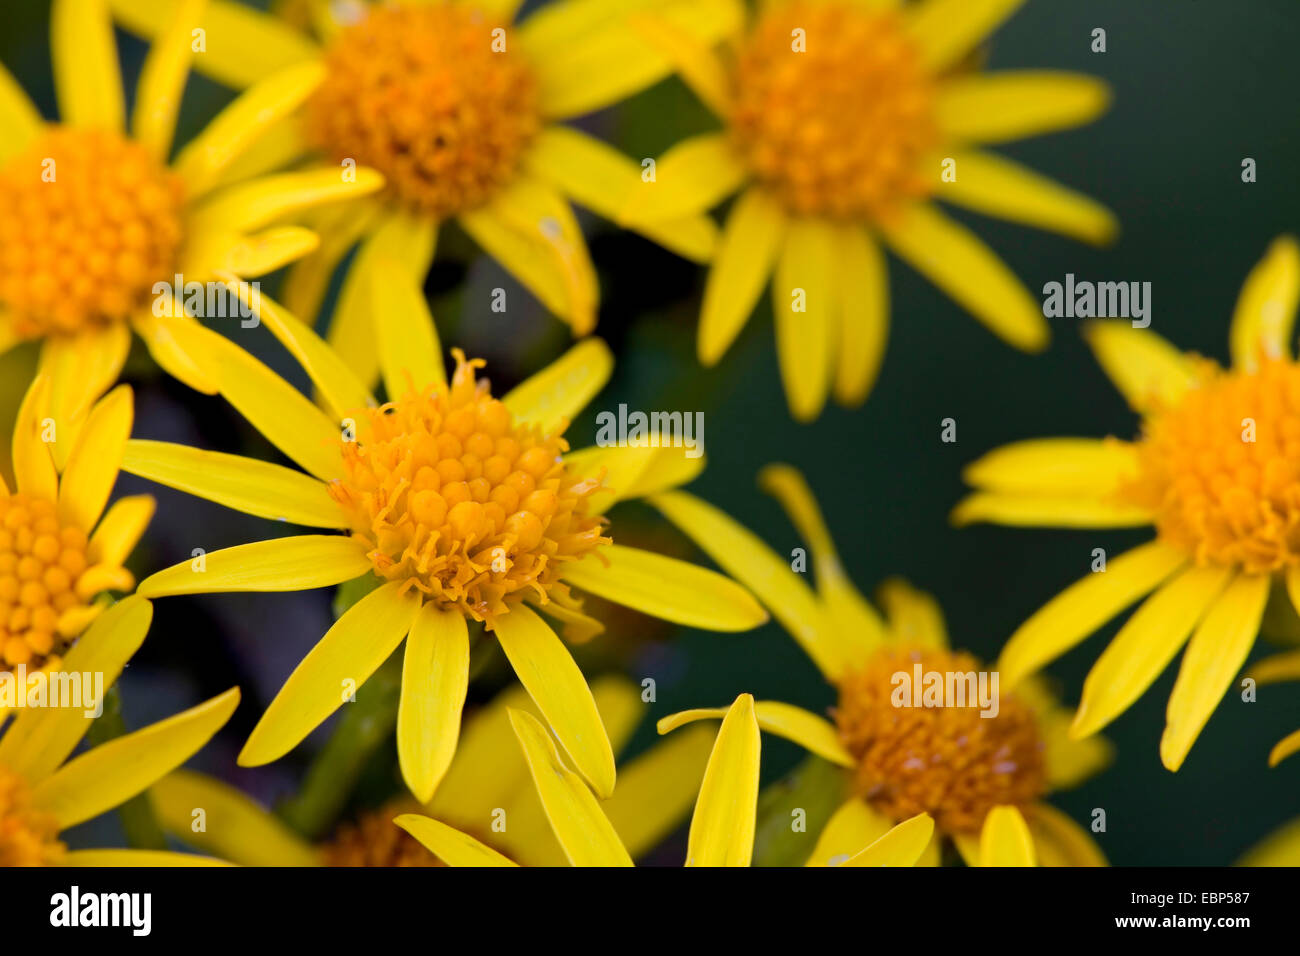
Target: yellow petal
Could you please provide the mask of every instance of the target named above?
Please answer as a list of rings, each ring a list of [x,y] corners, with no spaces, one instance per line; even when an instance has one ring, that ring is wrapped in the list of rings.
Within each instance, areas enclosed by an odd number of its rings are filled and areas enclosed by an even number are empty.
[[[189,71],[193,41],[192,30],[208,0],[179,0],[171,17],[150,48],[141,71],[137,87],[131,125],[133,139],[147,147],[157,158],[165,160],[170,153],[181,99]]]
[[[36,783],[48,776],[71,754],[88,730],[100,701],[87,701],[84,685],[81,692],[87,708],[23,708],[0,740],[0,764],[24,776],[29,782]],[[142,644],[152,619],[152,604],[137,596],[129,596],[100,614],[65,656],[62,668],[63,673],[103,675],[102,690],[111,687],[128,661]]]
[[[1255,641],[1268,597],[1270,581],[1269,575],[1241,574],[1229,584],[1212,605],[1190,640],[1182,660],[1178,677],[1168,703],[1166,726],[1160,744],[1162,762],[1171,771],[1178,770],[1194,742],[1245,661]]]
[[[149,797],[157,820],[164,829],[200,851],[244,866],[314,866],[320,863],[316,850],[276,817],[236,788],[206,775],[185,770],[175,770],[150,787]],[[203,829],[195,829],[195,810],[203,810]]]
[[[1269,866],[1300,866],[1300,819],[1295,819],[1274,831],[1253,847],[1238,861],[1237,865],[1254,867]]]
[[[984,214],[1043,229],[1099,245],[1111,243],[1118,232],[1118,222],[1113,213],[1096,201],[1035,172],[1024,166],[991,153],[972,150],[951,152],[950,156],[955,162],[956,178],[943,184],[937,197]]]
[[[216,278],[227,279],[230,275],[240,277],[255,277],[265,275],[314,251],[319,245],[319,237],[309,230],[298,226],[274,227],[252,235],[246,235],[240,232],[211,232],[191,240],[183,250],[179,270],[189,281],[206,282]]]
[[[773,305],[780,372],[792,416],[802,422],[815,420],[821,412],[830,389],[834,347],[833,325],[838,306],[835,273],[836,232],[830,225],[813,219],[800,219],[792,222],[785,236],[772,285]]]
[[[839,644],[838,656],[847,665],[860,664],[880,643],[884,636],[884,622],[856,589],[846,574],[817,502],[801,474],[789,465],[768,465],[759,474],[760,487],[778,499],[812,553],[818,591],[826,605],[826,609],[833,623],[829,629],[830,637]]]
[[[1040,862],[1042,866],[1101,867],[1107,865],[1106,857],[1089,832],[1070,817],[1045,802],[1032,806],[1028,822]]]
[[[602,809],[631,857],[635,859],[658,846],[686,817],[695,801],[715,736],[711,727],[699,726],[673,735],[654,745],[639,757],[619,768],[617,786],[613,795],[602,804]]]
[[[397,748],[403,776],[410,790],[421,803],[427,803],[445,774],[455,753],[469,678],[470,647],[465,617],[457,611],[439,609],[433,602],[423,606],[412,627],[406,643],[397,729]]]
[[[1263,259],[1254,267],[1244,283],[1235,307],[1229,334],[1230,348],[1234,365],[1246,371],[1255,371],[1262,359],[1289,358],[1291,354],[1289,342],[1294,326],[1297,303],[1300,298],[1300,247],[1293,236],[1281,236],[1271,244]]]
[[[1091,122],[1106,110],[1110,101],[1110,89],[1104,81],[1087,75],[1052,71],[1017,70],[987,74],[959,74],[942,85],[936,98],[936,123],[950,138],[981,143],[1004,142],[1075,127]]]
[[[46,376],[38,376],[26,390],[15,421],[12,442],[12,458],[17,488],[20,493],[48,501],[56,500],[58,492],[58,476],[50,452],[51,443],[42,439],[50,436],[46,424],[51,380]]]
[[[750,866],[755,834],[760,762],[761,739],[752,695],[741,694],[727,711],[708,762],[690,827],[686,866]]]
[[[233,688],[202,704],[140,730],[114,739],[70,761],[33,789],[31,797],[33,805],[51,814],[63,829],[92,818],[119,805],[142,791],[193,756],[227,721],[239,703],[239,688]]]
[[[294,670],[256,725],[238,758],[240,766],[255,766],[270,763],[287,753],[362,688],[363,684],[400,644],[410,630],[420,606],[417,592],[401,593],[401,582],[389,582],[366,595],[343,614]]]
[[[647,181],[638,177],[621,210],[619,221],[623,225],[679,219],[685,216],[704,213],[738,190],[749,178],[749,170],[737,154],[731,141],[726,133],[706,133],[680,140],[657,160],[654,178]]]
[[[873,843],[890,830],[892,823],[859,798],[854,797],[848,800],[837,809],[819,835],[813,852],[805,865],[817,867],[836,866],[841,865]]]
[[[1300,728],[1281,740],[1271,749],[1268,759],[1269,768],[1275,767],[1288,757],[1300,751]]]
[[[629,23],[636,32],[670,60],[678,76],[711,111],[722,120],[729,116],[732,97],[730,91],[730,78],[722,60],[707,43],[672,21],[651,11],[643,14],[635,14],[629,18]]]
[[[671,492],[654,496],[649,501],[727,572],[757,596],[800,645],[826,677],[833,681],[842,670],[838,642],[830,632],[824,612],[808,585],[792,570],[789,563],[770,548],[759,538],[723,512],[698,498],[683,492]]]
[[[496,851],[475,839],[441,822],[419,814],[402,814],[393,819],[393,823],[407,832],[450,867],[509,867],[518,865]]]
[[[837,358],[835,367],[834,394],[837,401],[847,407],[857,406],[865,400],[876,380],[885,351],[889,325],[889,282],[884,257],[879,247],[866,231],[856,226],[843,226],[838,229],[836,241],[837,280],[840,284],[836,315]]]
[[[524,156],[525,167],[539,178],[550,183],[577,203],[610,220],[618,220],[630,195],[641,186],[642,169],[636,162],[597,139],[577,130],[557,125],[542,129]],[[707,262],[717,243],[718,229],[706,215],[692,215],[675,220],[635,223],[632,228],[677,254],[697,262]]]
[[[71,850],[60,858],[58,865],[68,867],[106,867],[110,868],[131,867],[153,868],[158,867],[204,867],[233,865],[223,860],[192,854],[169,851],[118,849]]]
[[[934,831],[934,820],[927,814],[921,813],[897,825],[842,864],[849,867],[876,867],[883,866],[906,867],[914,866],[931,844]]]
[[[379,190],[384,184],[383,176],[371,169],[358,166],[347,179],[342,169],[318,168],[273,174],[222,189],[198,204],[190,215],[189,227],[196,235],[207,231],[253,231],[272,224],[280,219],[323,204],[357,200]]]
[[[338,421],[376,404],[369,390],[341,355],[331,348],[308,326],[268,297],[252,293],[247,283],[239,282],[236,287],[239,296],[272,332],[300,364],[318,390],[325,403]]]
[[[976,492],[966,497],[953,509],[950,518],[954,525],[960,527],[979,522],[1025,527],[1108,528],[1138,527],[1153,523],[1153,513],[1145,508],[1120,501],[1110,501],[1076,495],[1028,495],[1023,492]]]
[[[776,701],[759,701],[754,704],[754,711],[760,728],[796,743],[813,753],[841,766],[853,767],[857,762],[841,743],[837,729],[825,719],[796,706]],[[698,720],[724,718],[727,712],[726,708],[700,708],[676,713],[660,719],[657,726],[659,734],[666,734],[679,727]]]
[[[563,763],[547,730],[536,718],[524,711],[511,709],[509,715],[548,819],[571,864],[575,866],[632,866],[632,861],[613,827],[583,780]]]
[[[1084,324],[1084,335],[1104,371],[1135,411],[1143,412],[1175,403],[1196,381],[1195,369],[1189,359],[1165,340],[1148,329],[1134,328],[1129,323],[1097,321]]]
[[[611,601],[672,622],[702,629],[731,632],[749,630],[765,622],[768,615],[753,596],[740,585],[717,572],[683,561],[640,549],[610,544],[594,556],[566,564],[562,572],[563,579],[579,588]]]
[[[579,342],[559,358],[506,394],[502,400],[518,421],[534,424],[546,434],[558,433],[596,396],[608,381],[613,369],[613,356],[606,344],[597,337]]]
[[[595,272],[580,228],[567,201],[548,184],[521,175],[486,204],[461,214],[458,221],[478,243],[537,297],[544,306],[571,326],[576,336],[588,335],[596,326],[596,308],[599,295]]]
[[[446,375],[434,319],[425,301],[421,286],[409,280],[401,264],[389,258],[378,257],[371,272],[374,314],[379,348],[380,365],[388,398],[394,401],[413,389],[419,391],[431,385],[446,385]]]
[[[745,19],[744,6],[734,0],[634,0],[618,5],[599,2],[554,4],[540,9],[523,23],[519,38],[540,74],[542,111],[549,117],[566,118],[598,110],[657,82],[671,73],[674,62],[630,23],[629,14],[648,9],[706,45],[736,34]]]
[[[567,473],[575,479],[602,479],[602,487],[587,497],[587,514],[602,514],[619,501],[635,496],[630,492],[638,478],[660,454],[672,449],[642,448],[615,445],[611,446],[594,446],[566,454],[564,460]]]
[[[309,527],[344,528],[346,522],[338,505],[329,495],[325,483],[290,468],[236,455],[197,449],[167,442],[133,439],[126,443],[121,470],[252,515]]]
[[[940,212],[932,204],[918,203],[882,229],[885,239],[896,253],[1006,342],[1024,351],[1037,352],[1046,347],[1050,333],[1040,305],[1009,268],[972,232]]]
[[[1300,680],[1300,649],[1273,655],[1259,660],[1247,671],[1246,675],[1260,684]],[[1289,569],[1288,577],[1292,576]]]
[[[1155,589],[1188,560],[1184,552],[1157,542],[1150,542],[1109,561],[1105,570],[1088,574],[1055,597],[1022,624],[1004,646],[997,664],[1004,686],[1009,690],[1022,679],[1069,650],[1133,602]]]
[[[170,330],[190,355],[200,362],[203,369],[219,386],[223,397],[273,444],[310,473],[323,480],[335,479],[342,473],[341,431],[322,411],[268,367],[235,344],[195,323],[178,320],[162,320],[170,324]]]
[[[365,237],[382,218],[383,210],[379,202],[373,198],[352,203],[322,207],[304,212],[297,218],[319,235],[320,241],[316,251],[294,262],[287,271],[280,288],[280,300],[286,309],[309,325],[314,325],[338,266],[346,255]]]
[[[51,9],[51,51],[60,116],[68,125],[121,130],[124,126],[125,111],[117,50],[110,15],[104,0],[55,0]]]
[[[156,505],[155,499],[149,495],[136,495],[120,498],[110,507],[89,541],[88,557],[91,562],[112,565],[124,564],[147,527],[155,511]]]
[[[1084,683],[1082,698],[1071,731],[1071,736],[1084,737],[1101,729],[1133,703],[1156,679],[1187,640],[1189,635],[1233,575],[1228,568],[1212,567],[1192,567],[1180,573],[1154,593],[1125,624],[1094,665]]]
[[[1017,809],[1011,806],[996,806],[986,816],[981,832],[979,844],[979,865],[983,867],[1031,867],[1037,865],[1034,843],[1027,824]]]
[[[124,451],[133,424],[133,397],[130,387],[124,385],[116,388],[96,404],[75,442],[60,482],[58,503],[60,518],[89,532],[99,520],[117,478]]]
[[[356,578],[372,569],[363,545],[343,535],[299,535],[249,543],[200,555],[153,574],[139,584],[137,592],[146,597],[240,591],[295,591],[331,586]]]
[[[151,312],[136,315],[131,324],[133,329],[144,341],[152,357],[165,372],[195,390],[205,394],[216,394],[217,386],[185,349],[183,345],[172,333],[172,321],[195,321],[182,314],[172,312],[173,318],[161,320]]]
[[[1058,495],[1073,497],[1104,497],[1138,476],[1137,446],[1114,439],[1047,438],[1015,442],[993,450],[970,464],[963,471],[963,480],[977,488],[996,492]]]
[[[527,606],[517,606],[495,620],[495,634],[513,669],[577,768],[600,796],[607,797],[614,791],[615,765],[611,746],[591,692],[584,677],[567,649],[546,623]]]
[[[43,122],[39,112],[22,88],[9,71],[0,64],[0,160],[5,160],[16,153],[39,135]]]
[[[906,26],[908,34],[919,47],[923,64],[935,73],[954,64],[990,34],[1022,4],[1025,0],[925,0],[908,8]]]
[[[362,244],[344,280],[326,339],[337,354],[346,357],[360,381],[370,386],[376,381],[380,372],[377,341],[373,319],[373,267],[380,257],[393,258],[404,266],[410,281],[421,287],[434,253],[438,229],[435,220],[402,212],[386,212]]]
[[[712,366],[727,350],[747,320],[774,267],[786,228],[785,214],[772,199],[758,189],[750,189],[741,194],[729,213],[715,260],[707,276],[699,328],[698,353],[701,363]]]
[[[914,588],[902,578],[894,577],[882,582],[877,593],[878,599],[886,613],[893,639],[900,643],[945,650],[949,644],[943,613],[937,601],[929,594]]]
[[[40,351],[39,372],[50,379],[48,414],[58,425],[57,441],[50,448],[57,466],[62,469],[78,432],[90,408],[119,378],[130,348],[131,332],[129,323],[112,323],[92,331],[83,331],[74,336],[56,336],[45,338]]]

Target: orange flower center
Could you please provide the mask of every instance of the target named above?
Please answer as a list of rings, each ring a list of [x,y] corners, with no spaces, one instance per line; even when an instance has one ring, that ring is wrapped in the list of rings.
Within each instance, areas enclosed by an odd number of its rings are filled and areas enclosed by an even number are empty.
[[[853,776],[853,790],[890,819],[901,820],[924,811],[932,815],[946,834],[978,832],[989,809],[1000,804],[1023,806],[1036,800],[1046,789],[1044,751],[1033,712],[1013,696],[1000,694],[996,716],[983,716],[977,695],[962,706],[895,706],[896,674],[914,675],[914,665],[920,662],[923,674],[978,674],[980,664],[969,654],[930,650],[889,648],[876,653],[863,669],[843,679],[835,715],[843,743],[859,762]]]
[[[414,838],[391,822],[396,814],[413,808],[403,806],[363,813],[356,822],[341,826],[330,840],[320,847],[326,867],[437,867],[444,864]]]
[[[331,486],[331,493],[344,509],[355,536],[365,544],[376,573],[389,580],[402,580],[445,608],[456,607],[478,620],[489,620],[529,594],[544,602],[553,589],[567,602],[568,590],[559,579],[564,562],[578,560],[611,539],[602,536],[603,518],[586,515],[586,497],[600,487],[601,479],[576,479],[568,474],[561,457],[569,445],[559,434],[544,434],[535,425],[514,422],[506,406],[491,396],[487,381],[476,381],[474,369],[485,364],[480,360],[469,362],[456,350],[457,367],[450,387],[430,386],[363,413],[362,442],[342,442],[345,476]]]
[[[57,668],[63,652],[88,621],[89,603],[95,594],[106,589],[128,590],[135,582],[124,568],[91,564],[86,533],[79,527],[61,523],[54,503],[19,493],[0,499],[0,671],[24,664],[29,672],[41,668]]]
[[[936,140],[931,81],[893,11],[872,12],[852,3],[795,1],[773,6],[759,20],[741,47],[734,74],[734,105],[730,121],[732,138],[755,174],[793,214],[876,221],[888,217],[906,200],[926,194],[933,188],[919,170],[920,157]]]
[[[0,303],[22,339],[74,333],[87,327],[122,321],[146,306],[155,281],[171,281],[182,236],[182,183],[143,147],[110,131],[53,127],[0,168]]]
[[[1274,571],[1300,562],[1300,365],[1281,359],[1267,359],[1255,373],[1227,372],[1208,360],[1202,361],[1199,386],[1188,391],[1178,402],[1147,416],[1139,444],[1139,476],[1120,493],[1155,512],[1159,538],[1186,549],[1199,562],[1241,567],[1251,572]]]
[[[66,846],[58,840],[59,829],[54,815],[33,808],[30,801],[30,790],[24,778],[0,765],[0,867],[53,865],[63,854]]]
[[[458,4],[373,7],[363,21],[343,31],[326,55],[327,76],[309,103],[309,132],[315,144],[338,160],[350,159],[381,171],[396,197],[418,211],[442,219],[479,206],[515,176],[522,152],[540,129],[537,86],[533,71],[513,52],[497,21]]]

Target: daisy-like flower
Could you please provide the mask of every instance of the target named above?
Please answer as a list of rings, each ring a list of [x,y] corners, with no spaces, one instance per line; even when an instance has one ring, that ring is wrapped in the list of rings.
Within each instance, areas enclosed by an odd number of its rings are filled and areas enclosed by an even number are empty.
[[[154,512],[154,498],[144,495],[121,498],[105,511],[133,424],[132,393],[128,386],[119,386],[93,406],[77,434],[63,469],[56,468],[52,451],[58,428],[67,427],[50,413],[50,380],[39,375],[28,389],[17,414],[12,443],[16,488],[12,492],[0,477],[0,674],[12,679],[12,670],[21,665],[28,675],[61,671],[65,654],[111,600],[108,592],[129,592],[136,582],[124,564]],[[4,719],[7,705],[0,701],[0,724]]]
[[[679,560],[610,542],[604,512],[616,502],[689,481],[703,464],[677,448],[596,447],[569,453],[563,434],[569,419],[602,388],[612,369],[612,355],[601,340],[586,340],[499,400],[457,349],[455,372],[448,383],[432,317],[419,294],[399,282],[376,282],[379,351],[389,401],[378,407],[349,361],[267,297],[261,297],[261,320],[297,358],[320,394],[324,411],[232,342],[194,323],[172,323],[230,404],[306,472],[236,456],[152,441],[128,442],[124,470],[258,516],[343,532],[294,536],[234,547],[156,573],[139,585],[145,596],[224,591],[282,591],[326,587],[362,577],[377,586],[344,614],[287,680],[239,756],[244,765],[266,764],[285,754],[334,711],[407,637],[397,738],[401,767],[412,792],[423,802],[430,798],[455,752],[468,675],[468,620],[484,621],[576,765],[603,797],[613,792],[615,772],[612,750],[586,682],[563,643],[533,608],[542,610],[581,637],[600,631],[600,624],[584,614],[570,586],[678,624],[720,631],[748,630],[768,617],[749,592],[720,574]]]
[[[239,703],[239,688],[235,688],[182,713],[110,741],[69,760],[94,719],[81,706],[22,709],[0,737],[0,866],[64,865],[69,866],[156,866],[211,865],[220,862],[207,857],[163,851],[102,849],[69,851],[59,838],[60,832],[121,805],[188,760],[225,724]],[[152,605],[132,595],[105,611],[65,659],[69,671],[103,673],[106,688],[111,685],[143,641],[152,617]]]
[[[559,0],[512,26],[521,0],[464,0],[337,5],[316,4],[321,43],[270,16],[227,2],[213,1],[205,18],[210,54],[197,67],[236,87],[253,81],[266,66],[318,62],[327,76],[285,136],[296,136],[302,154],[316,152],[373,166],[387,178],[388,188],[381,200],[331,216],[319,226],[326,238],[318,254],[303,261],[286,279],[285,305],[311,323],[337,264],[359,240],[362,244],[341,290],[328,339],[371,383],[378,371],[368,289],[372,267],[380,256],[394,256],[402,265],[401,280],[419,288],[431,261],[440,224],[452,220],[579,336],[596,326],[597,278],[568,199],[610,219],[616,215],[643,171],[633,160],[561,121],[609,106],[669,75],[672,61],[625,22],[629,11],[654,8],[687,35],[707,44],[734,30],[744,15],[738,0],[630,0],[617,4]],[[686,214],[639,227],[647,237],[690,260],[708,261],[716,241],[716,227],[706,215]],[[131,30],[149,33],[157,0],[111,0],[118,17]],[[332,12],[346,8],[356,21],[341,26]]]
[[[276,224],[297,210],[368,194],[383,186],[379,174],[362,169],[348,182],[337,167],[267,176],[277,154],[259,140],[276,119],[295,109],[322,80],[319,67],[302,66],[264,79],[227,107],[170,162],[177,112],[191,62],[191,26],[204,4],[194,0],[168,5],[154,14],[158,37],[146,56],[128,129],[112,25],[103,0],[54,0],[51,21],[52,61],[62,122],[47,124],[7,70],[0,70],[0,353],[24,341],[41,340],[41,370],[51,378],[51,408],[59,422],[72,422],[117,379],[136,331],[165,371],[203,392],[212,388],[158,322],[157,312],[181,312],[183,305],[154,287],[208,282],[220,271],[251,277],[270,272],[316,248],[319,240],[307,229]],[[53,451],[61,465],[69,446],[60,440]]]
[[[843,768],[847,798],[820,834],[812,860],[822,866],[887,831],[895,823],[923,811],[933,817],[938,838],[951,838],[969,865],[981,860],[980,834],[992,809],[1003,804],[1022,810],[1032,833],[1036,857],[1046,865],[1104,865],[1104,856],[1083,828],[1043,799],[1049,791],[1075,785],[1101,768],[1109,759],[1109,746],[1099,738],[1071,742],[1066,733],[1069,715],[1042,686],[1026,681],[1012,694],[1000,684],[997,713],[991,716],[974,700],[966,706],[900,707],[895,703],[898,673],[978,673],[982,668],[973,656],[950,649],[941,610],[933,599],[895,578],[879,589],[884,618],[860,594],[846,576],[816,502],[798,471],[778,464],[763,470],[760,483],[779,499],[808,546],[814,562],[817,590],[812,590],[778,553],[719,509],[682,491],[656,494],[650,501],[732,576],[752,590],[797,641],[839,695],[831,721],[783,702],[761,701],[755,705],[760,726]],[[661,733],[695,720],[722,717],[723,709],[696,709],[661,719]],[[923,860],[932,865],[940,861],[940,839],[935,840]],[[1016,836],[1014,827],[998,827],[999,840]]]
[[[756,827],[761,741],[755,703],[751,695],[741,694],[726,712],[704,772],[691,822],[686,866],[750,866]],[[564,763],[545,727],[528,712],[510,709],[509,718],[522,749],[547,818],[570,863],[575,866],[632,866],[632,856],[612,821],[583,780]],[[515,862],[469,835],[427,816],[407,813],[394,820],[450,866],[513,866]],[[913,866],[930,843],[935,822],[921,813],[876,838],[862,842],[839,866]]]
[[[1229,334],[1231,367],[1181,352],[1152,331],[1104,321],[1087,326],[1086,335],[1102,367],[1142,420],[1139,437],[1131,443],[1116,439],[1056,438],[1020,442],[995,450],[966,468],[965,479],[977,489],[957,506],[952,517],[957,524],[985,521],[1007,525],[1100,528],[1155,525],[1156,539],[1105,562],[1034,613],[1009,639],[998,661],[1004,683],[1011,687],[1073,647],[1137,600],[1147,597],[1098,659],[1087,678],[1070,734],[1078,739],[1099,731],[1136,701],[1187,644],[1170,701],[1159,753],[1166,768],[1177,770],[1251,651],[1275,581],[1300,608],[1300,367],[1288,348],[1300,286],[1300,248],[1290,236],[1277,239],[1248,277],[1238,299]]]
[[[240,791],[200,774],[179,770],[155,785],[150,793],[160,824],[185,842],[222,859],[245,865],[434,866],[440,862],[392,821],[397,814],[422,812],[470,834],[497,852],[528,866],[563,865],[567,859],[550,828],[511,728],[509,710],[535,711],[524,690],[512,687],[466,719],[462,741],[446,777],[427,808],[408,798],[362,815],[317,846],[308,843]],[[702,725],[689,735],[670,737],[621,767],[615,794],[601,805],[631,856],[638,857],[658,845],[688,814],[712,746],[713,734]],[[616,752],[626,744],[645,712],[638,687],[625,678],[612,676],[592,681],[592,693]],[[191,833],[192,814],[195,807],[205,808],[208,825],[203,833]]]
[[[895,0],[773,0],[719,55],[662,20],[644,19],[641,29],[675,57],[680,73],[726,127],[682,142],[659,158],[655,182],[637,185],[620,219],[626,225],[642,225],[706,210],[737,191],[704,292],[697,354],[706,366],[717,363],[743,328],[765,286],[771,281],[780,372],[791,411],[799,421],[817,418],[829,393],[847,407],[864,401],[876,377],[888,336],[888,278],[878,239],[1007,342],[1029,352],[1044,348],[1050,334],[1038,302],[1003,263],[973,234],[938,210],[935,199],[1093,242],[1107,242],[1117,230],[1113,216],[1097,203],[981,147],[1080,125],[1100,114],[1109,99],[1105,84],[1088,76],[1040,70],[983,74],[955,68],[1022,0],[927,0],[911,6]]]

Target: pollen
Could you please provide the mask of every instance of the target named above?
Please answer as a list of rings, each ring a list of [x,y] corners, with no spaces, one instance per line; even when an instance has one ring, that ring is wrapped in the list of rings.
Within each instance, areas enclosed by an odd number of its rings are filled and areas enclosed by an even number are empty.
[[[513,49],[501,23],[456,3],[373,7],[365,19],[343,31],[326,54],[327,76],[308,104],[308,135],[317,146],[339,161],[353,160],[382,172],[394,197],[417,211],[442,220],[481,205],[516,175],[522,153],[540,128],[537,85],[532,68]]]
[[[135,584],[130,572],[119,566],[93,563],[94,551],[83,529],[60,521],[55,503],[19,493],[0,499],[0,673],[22,664],[29,671],[58,668],[63,653],[97,611],[90,601],[103,590],[128,590]]]
[[[331,867],[437,867],[442,863],[417,840],[391,822],[400,809],[383,809],[362,814],[355,822],[341,826],[330,841],[321,846],[320,850],[324,865]]]
[[[1147,417],[1138,446],[1139,474],[1123,495],[1155,512],[1158,538],[1187,550],[1198,563],[1233,566],[1252,572],[1274,571],[1300,564],[1300,365],[1284,359],[1268,359],[1254,372],[1225,371],[1206,359],[1199,365],[1199,386]]]
[[[55,865],[66,850],[64,844],[58,840],[59,827],[53,815],[34,808],[31,804],[29,787],[24,778],[0,765],[0,867]]]
[[[0,311],[7,312],[20,339],[75,333],[84,329],[123,321],[146,306],[154,282],[172,277],[182,236],[182,183],[143,147],[110,131],[53,127],[0,167]]]
[[[601,486],[601,478],[576,479],[568,473],[561,457],[569,445],[559,434],[546,434],[532,423],[516,423],[504,404],[491,396],[487,381],[475,379],[482,360],[469,361],[456,349],[457,366],[450,386],[430,386],[363,413],[362,441],[343,441],[344,477],[331,485],[331,493],[346,513],[355,537],[364,544],[377,576],[402,582],[444,608],[457,608],[477,620],[489,621],[529,595],[542,604],[556,595],[567,605],[572,599],[560,578],[565,562],[579,560],[610,540],[602,535],[604,519],[587,514],[587,497]]]
[[[903,203],[929,193],[931,181],[920,173],[921,156],[936,140],[932,84],[894,11],[870,11],[855,3],[796,1],[770,7],[743,42],[733,74],[733,105],[729,125],[733,142],[756,176],[793,214],[856,221],[889,219]]]
[[[977,661],[968,654],[909,648],[889,648],[876,653],[860,671],[850,674],[840,683],[835,717],[842,742],[858,762],[852,778],[854,791],[889,819],[902,820],[924,811],[930,814],[945,834],[969,834],[978,832],[989,809],[1004,804],[1025,807],[1046,792],[1044,749],[1033,712],[1013,695],[1001,694],[996,716],[983,716],[978,700],[959,706],[895,706],[896,674],[912,676],[919,661],[923,673],[975,673],[981,669]]]

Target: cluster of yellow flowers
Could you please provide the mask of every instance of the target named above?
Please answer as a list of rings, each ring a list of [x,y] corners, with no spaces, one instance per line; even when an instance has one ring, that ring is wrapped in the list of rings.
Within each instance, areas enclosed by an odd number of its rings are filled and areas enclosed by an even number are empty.
[[[111,686],[149,632],[153,601],[177,594],[346,587],[354,599],[283,684],[238,754],[245,767],[278,761],[331,716],[403,646],[395,739],[406,794],[325,842],[310,841],[228,785],[181,768],[235,713],[239,689],[74,756],[94,717],[79,708],[0,706],[0,864],[631,865],[692,811],[686,865],[750,865],[755,850],[761,730],[792,740],[836,769],[824,783],[834,804],[806,856],[809,865],[937,865],[949,846],[969,865],[1104,865],[1091,833],[1045,799],[1103,768],[1111,748],[1097,733],[1141,696],[1186,642],[1159,754],[1176,771],[1250,653],[1271,593],[1300,607],[1300,370],[1288,347],[1300,288],[1300,246],[1280,238],[1248,279],[1231,326],[1232,368],[1182,354],[1150,331],[1099,322],[1088,334],[1099,361],[1143,421],[1137,440],[1054,438],[1005,446],[971,464],[953,521],[1097,528],[1154,525],[1156,536],[1063,592],[1024,623],[1001,652],[997,707],[900,705],[898,674],[976,674],[982,665],[951,646],[935,599],[894,578],[869,603],[847,578],[814,496],[795,467],[771,464],[759,476],[808,545],[816,583],[720,509],[682,490],[704,465],[677,446],[570,448],[564,430],[611,378],[614,358],[595,330],[599,282],[570,201],[708,268],[697,338],[700,361],[719,362],[771,284],[782,382],[795,419],[816,419],[827,399],[862,404],[881,366],[888,326],[887,247],[1014,347],[1040,351],[1049,338],[1041,306],[997,256],[934,199],[1100,244],[1115,236],[1115,217],[1094,201],[986,150],[986,145],[1084,124],[1106,109],[1106,86],[1076,73],[980,71],[972,54],[1020,0],[772,0],[751,11],[741,0],[555,0],[516,24],[519,0],[417,0],[355,8],[304,0],[273,16],[229,0],[53,0],[51,44],[60,120],[47,121],[0,66],[0,350],[39,341],[39,362],[13,423],[12,489],[0,478],[0,675],[97,673]],[[601,633],[584,594],[688,627],[738,633],[777,618],[838,694],[831,718],[753,696],[660,719],[664,741],[619,768],[615,757],[637,726],[641,690],[620,676],[587,681],[566,645]],[[566,354],[502,396],[458,348],[450,371],[422,289],[442,224],[453,220],[580,339]],[[134,329],[164,373],[227,402],[295,466],[133,436],[133,392],[119,383]],[[214,551],[136,580],[124,567],[154,513],[150,496],[111,497],[119,471],[309,531]],[[721,123],[643,164],[564,122],[613,104],[675,73]],[[314,387],[309,396],[186,310],[179,281],[222,284],[278,341]],[[195,851],[67,849],[59,834],[147,790],[161,826]],[[1051,696],[1037,672],[1141,597],[1147,597],[1091,669],[1075,714]],[[620,543],[609,509],[644,499],[721,570]],[[463,721],[474,639],[493,637],[521,684]],[[173,147],[179,104],[192,69],[240,92],[192,141]],[[127,119],[113,24],[151,41]],[[1300,678],[1300,651],[1261,663],[1258,679]],[[248,282],[287,266],[281,305]],[[330,283],[352,250],[332,317],[318,317]],[[1300,749],[1300,731],[1276,745],[1273,763]],[[720,229],[710,212],[736,193]]]

